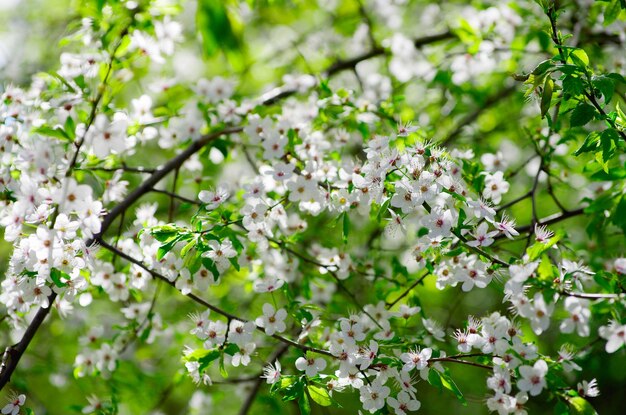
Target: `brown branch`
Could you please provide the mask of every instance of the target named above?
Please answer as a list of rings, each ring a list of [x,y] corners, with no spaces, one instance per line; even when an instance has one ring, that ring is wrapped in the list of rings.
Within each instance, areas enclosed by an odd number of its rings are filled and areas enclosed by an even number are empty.
[[[199,205],[201,202],[183,196],[173,192],[161,189],[154,188],[149,191],[152,192],[166,195],[173,199],[177,199],[190,204]]]
[[[100,232],[94,236],[92,240],[87,242],[87,245],[100,238],[118,216],[132,205],[141,197],[153,189],[156,184],[171,172],[182,165],[187,159],[211,142],[222,136],[237,133],[242,131],[243,127],[231,127],[204,135],[199,140],[195,141],[183,151],[169,161],[149,177],[139,186],[126,196],[126,198],[112,209],[103,219]]]
[[[238,415],[246,415],[249,411],[254,401],[260,390],[263,383],[263,378],[258,376],[253,387],[251,391],[248,395],[241,408]],[[278,359],[288,351],[289,345],[284,343],[281,348],[275,352],[272,356],[268,357],[267,362],[270,363]]]
[[[171,172],[181,166],[189,158],[208,144],[222,136],[242,132],[243,126],[229,127],[206,134],[169,161],[162,167],[156,170],[138,187],[130,193],[103,218],[100,232],[85,242],[88,247],[97,241],[103,244],[102,236],[117,218],[140,198],[153,189],[155,185]],[[0,390],[7,384],[19,360],[48,313],[56,294],[53,292],[50,297],[50,308],[40,308],[35,317],[27,329],[21,341],[16,345],[7,348],[2,362],[0,380]],[[104,95],[103,87],[94,100],[83,137],[75,144],[76,149],[65,176],[69,177],[76,165],[80,150],[85,141],[85,137],[96,116],[97,108]],[[352,68],[362,61],[384,54],[385,50],[377,48],[370,52],[345,61],[339,61],[332,65],[324,73],[329,76],[344,70]],[[277,88],[261,97],[261,105],[269,105],[298,92],[294,89]],[[452,32],[448,31],[443,33],[416,39],[414,43],[415,47],[419,48],[425,45],[454,37]],[[329,352],[313,349],[274,334],[274,337],[300,348],[331,356]],[[120,41],[114,48],[106,75],[103,81],[105,83],[110,75],[115,54],[122,42]],[[205,306],[212,309],[213,306],[190,294],[189,296],[196,301],[203,301]],[[107,244],[111,248],[116,250],[119,255],[128,259],[127,255]],[[128,33],[128,27],[122,31],[122,37]],[[159,276],[172,285],[165,277]],[[153,271],[143,268],[154,275]]]
[[[560,60],[563,65],[566,65],[567,61],[562,45],[562,42],[559,36],[557,28],[557,14],[555,6],[551,6],[546,13],[550,21],[552,42],[554,42],[559,52]],[[604,110],[597,101],[593,94],[586,90],[583,90],[583,94],[588,100],[602,116],[603,119],[617,132],[624,141],[626,141],[626,133],[616,127],[615,121],[608,117]]]
[[[405,297],[431,273],[427,272],[419,278],[398,297],[392,302],[386,304],[387,308],[391,308],[401,300]]]
[[[549,225],[580,215],[584,213],[584,208],[583,207],[569,211],[557,213],[542,219],[537,222],[536,225],[541,226],[545,225]],[[520,234],[531,231],[533,228],[532,224],[519,227],[516,229]],[[494,237],[494,239],[499,239],[505,236],[503,234],[499,234]]]
[[[10,380],[12,374],[15,370],[20,359],[29,345],[37,331],[49,313],[57,294],[53,291],[48,298],[49,305],[48,308],[40,307],[35,316],[27,328],[21,340],[16,344],[6,348],[2,359],[2,363],[0,367],[0,390],[2,390]]]
[[[387,52],[381,47],[377,47],[363,54],[346,60],[339,60],[333,64],[326,70],[326,74],[329,76],[342,71],[354,68],[359,63],[366,60],[383,55]],[[433,35],[421,37],[414,40],[413,45],[418,49],[424,46],[441,41],[455,38],[455,35],[451,31],[446,31],[441,33]]]
[[[164,282],[168,285],[175,288],[175,282],[171,281],[166,277],[158,272],[148,267],[143,263],[111,245],[100,238],[96,241],[104,248],[124,259],[140,267],[149,273],[154,277]],[[238,320],[243,322],[247,322],[247,320],[237,316],[209,303],[205,300],[192,293],[186,294],[186,296],[195,302],[225,317],[230,320]],[[325,350],[319,349],[299,343],[295,341],[276,334],[275,334],[270,336],[286,344],[300,349],[304,351],[309,351],[334,358],[335,356]],[[256,326],[256,329],[264,333],[266,331],[261,327]]]
[[[457,359],[450,357],[445,357],[441,358],[433,358],[428,360],[429,364],[431,362],[448,362],[466,365],[477,367],[488,370],[492,370],[494,369],[490,366],[486,365],[465,360]]]
[[[615,294],[593,293],[583,293],[564,291],[560,293],[566,296],[592,300],[611,299],[623,298],[625,294]]]
[[[92,167],[83,167],[76,169],[79,170],[91,171],[114,172],[121,171],[129,173],[150,174],[154,173],[157,169],[146,168],[138,167],[134,167],[124,165],[120,166],[114,167],[107,168],[109,167],[102,167],[98,166]]]
[[[515,85],[512,85],[501,90],[495,94],[488,97],[483,104],[470,113],[465,116],[459,121],[454,129],[449,133],[447,137],[439,142],[438,145],[447,146],[459,136],[467,125],[471,124],[486,110],[500,102],[502,100],[513,94],[517,89]]]

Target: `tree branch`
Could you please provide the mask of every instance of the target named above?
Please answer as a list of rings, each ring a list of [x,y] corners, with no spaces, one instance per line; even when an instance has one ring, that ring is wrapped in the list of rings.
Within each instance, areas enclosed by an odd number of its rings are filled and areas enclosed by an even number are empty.
[[[246,415],[249,411],[257,395],[260,390],[263,383],[263,379],[259,376],[255,381],[255,383],[251,391],[248,395],[241,408],[238,415]],[[288,351],[289,345],[284,343],[272,356],[268,357],[267,362],[270,363],[278,359]]]
[[[396,304],[403,298],[405,297],[431,273],[427,272],[419,278],[398,297],[392,302],[386,304],[387,308],[389,309],[393,307]]]
[[[226,128],[206,134],[169,161],[162,167],[153,171],[145,181],[131,192],[103,218],[100,231],[87,241],[85,245],[90,246],[96,241],[115,250],[121,256],[128,260],[128,256],[115,248],[107,244],[102,240],[102,236],[109,228],[116,219],[140,198],[153,189],[155,185],[171,172],[181,167],[184,162],[206,145],[222,136],[241,132],[244,127],[236,126]],[[48,313],[56,294],[50,296],[50,308],[40,308],[21,341],[15,346],[11,346],[6,349],[0,369],[2,374],[0,378],[0,390],[7,384],[19,360]],[[376,47],[374,50],[346,61],[339,61],[329,67],[324,73],[329,76],[341,71],[355,67],[360,62],[384,54],[386,50]],[[261,105],[270,105],[297,92],[295,89],[276,88],[261,97]],[[415,48],[419,48],[425,45],[454,37],[452,32],[448,31],[440,34],[419,38],[414,41]],[[67,178],[76,165],[78,156],[85,139],[84,134],[79,141],[75,143],[76,149],[66,174]],[[85,135],[95,119],[97,108],[103,96],[102,91],[95,98],[85,131]],[[317,353],[332,356],[329,352],[308,347],[284,338],[274,335],[273,337],[303,349],[313,351]],[[121,40],[114,48],[104,82],[108,79],[117,48],[121,45]],[[206,307],[213,309],[211,305],[192,295],[188,295],[195,301],[201,300]],[[128,29],[122,30],[122,36],[127,34]],[[155,273],[139,264],[154,276]],[[159,277],[172,285],[164,276]],[[219,311],[215,309],[219,313],[225,315]]]
[[[175,288],[175,282],[171,281],[166,277],[158,272],[148,267],[140,261],[109,244],[100,238],[97,241],[102,247],[116,254],[120,257],[140,267],[152,275],[153,277],[163,281],[170,286]],[[244,322],[249,321],[219,308],[192,293],[190,293],[185,295],[195,302],[231,320],[238,320]],[[325,350],[319,349],[299,343],[295,341],[276,334],[275,334],[270,336],[284,343],[295,347],[305,351],[309,351],[334,358],[335,356]],[[264,333],[266,331],[261,327],[256,326],[256,329]]]
[[[483,112],[514,93],[516,90],[516,86],[512,85],[503,89],[495,94],[488,97],[484,103],[484,104],[477,108],[472,112],[468,114],[459,121],[453,131],[449,133],[447,137],[438,143],[440,146],[447,146],[458,137],[466,126],[473,123],[480,115]]]
[[[584,208],[582,207],[577,209],[565,212],[560,212],[542,219],[537,222],[536,225],[540,226],[553,224],[570,218],[576,216],[580,215],[584,213]],[[532,230],[534,226],[532,225],[526,225],[519,227],[516,229],[520,234],[528,232]],[[504,234],[499,234],[494,237],[494,239],[500,239],[504,237]]]
[[[21,340],[16,345],[8,346],[5,350],[0,368],[0,390],[2,390],[10,380],[12,374],[15,370],[20,359],[29,345],[37,331],[49,313],[57,294],[53,291],[48,298],[49,306],[46,308],[40,307],[35,316],[27,328]]]

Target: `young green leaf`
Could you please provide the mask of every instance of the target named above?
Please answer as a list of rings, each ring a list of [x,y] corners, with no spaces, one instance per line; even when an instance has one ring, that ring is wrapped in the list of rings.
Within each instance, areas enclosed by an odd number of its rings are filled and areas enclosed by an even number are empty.
[[[595,109],[592,105],[585,103],[579,103],[576,107],[572,112],[570,119],[570,126],[573,127],[583,126],[590,122],[594,117],[596,113]]]

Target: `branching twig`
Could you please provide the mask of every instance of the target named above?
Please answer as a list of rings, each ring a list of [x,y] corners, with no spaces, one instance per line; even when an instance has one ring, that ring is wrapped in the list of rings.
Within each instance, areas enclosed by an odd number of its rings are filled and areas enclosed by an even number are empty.
[[[263,379],[260,375],[256,377],[256,381],[252,389],[248,395],[241,408],[238,415],[246,415],[249,411],[257,395],[260,390],[263,383]],[[283,354],[287,352],[289,345],[284,343],[272,356],[268,357],[268,363],[280,358]]]
[[[32,340],[35,334],[45,319],[52,307],[57,294],[53,291],[48,298],[49,307],[45,308],[41,307],[37,312],[35,316],[27,328],[22,338],[17,344],[7,347],[5,350],[0,368],[0,390],[2,390],[10,380],[12,374],[15,370],[20,359],[23,354]]]
[[[199,205],[201,202],[188,198],[173,192],[162,189],[160,189],[154,188],[149,191],[151,192],[158,193],[166,195],[173,199],[177,199],[183,201],[183,202],[195,205]]]
[[[171,172],[181,167],[184,162],[207,145],[220,137],[241,132],[244,127],[236,126],[225,128],[205,134],[161,167],[155,170],[150,170],[150,176],[140,185],[131,192],[103,218],[100,231],[86,242],[86,246],[90,246],[96,241],[126,259],[130,261],[129,256],[103,241],[102,237],[116,219],[120,216],[141,197],[155,188],[153,187]],[[7,384],[20,358],[48,313],[56,296],[54,291],[49,299],[51,305],[47,308],[41,307],[19,343],[6,349],[1,368],[0,381],[0,390]],[[97,108],[104,95],[104,88],[99,88],[99,92],[92,102],[92,108],[86,124],[85,132],[75,144],[75,152],[69,164],[65,177],[69,177],[76,166],[80,151],[85,141],[85,137],[97,114]],[[359,62],[387,53],[383,48],[376,48],[371,51],[348,60],[335,62],[323,73],[327,76],[355,67]],[[270,105],[280,100],[295,94],[297,89],[276,88],[261,97],[260,105]],[[414,41],[416,49],[428,44],[456,37],[452,32],[447,31],[440,34],[419,38]],[[274,334],[275,338],[304,350],[309,350],[321,354],[332,356],[329,352],[302,345]],[[111,73],[116,51],[122,43],[121,39],[113,49],[107,71],[102,83],[105,84]],[[189,297],[209,308],[228,317],[228,313],[213,306],[191,293]],[[138,261],[132,260],[153,275],[168,282],[169,285],[174,285],[166,278],[148,269]],[[126,36],[130,25],[121,32],[121,37]],[[125,168],[121,170],[133,171],[132,168]],[[93,168],[105,171],[104,168]]]
[[[516,90],[516,86],[512,85],[503,89],[495,94],[488,97],[484,103],[473,111],[465,116],[459,121],[454,129],[448,134],[446,138],[440,141],[437,145],[447,146],[458,137],[466,126],[472,123],[487,109],[495,105],[502,100],[513,94]]]
[[[175,282],[171,281],[166,277],[158,272],[148,267],[140,261],[123,252],[101,239],[97,239],[97,242],[104,248],[124,259],[142,268],[156,278],[175,288]],[[247,322],[247,320],[237,316],[209,303],[203,299],[192,293],[190,293],[185,295],[195,302],[231,320],[238,320],[243,322]],[[304,351],[308,351],[327,356],[334,357],[330,352],[305,345],[284,337],[277,334],[275,334],[270,336],[284,343],[300,349]],[[256,326],[257,330],[265,333],[265,330],[261,327]]]
[[[405,297],[431,273],[427,272],[420,277],[410,286],[392,302],[386,304],[387,308],[391,308],[401,300]]]

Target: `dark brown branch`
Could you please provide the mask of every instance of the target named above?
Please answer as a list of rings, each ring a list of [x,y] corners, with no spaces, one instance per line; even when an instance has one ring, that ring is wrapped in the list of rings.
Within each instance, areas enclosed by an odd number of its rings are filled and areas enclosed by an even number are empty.
[[[592,300],[611,299],[623,298],[624,294],[615,294],[593,293],[583,293],[564,291],[560,293],[566,296]]]
[[[366,60],[383,55],[387,52],[381,47],[377,47],[361,55],[345,60],[339,60],[333,64],[326,70],[326,74],[329,76],[342,71],[354,68],[359,63]],[[413,44],[418,49],[424,46],[441,41],[455,38],[455,35],[449,31],[438,34],[422,37],[414,40]]]
[[[57,294],[53,291],[51,295],[48,298],[49,305],[48,308],[40,307],[35,316],[27,328],[21,340],[16,344],[6,348],[2,359],[2,363],[0,367],[0,390],[2,390],[10,380],[12,374],[15,370],[19,361],[39,328],[49,313],[52,307]]]
[[[99,171],[108,172],[114,172],[121,171],[131,173],[150,174],[154,173],[157,169],[146,168],[138,167],[134,167],[123,165],[121,166],[113,167],[107,168],[109,167],[101,167],[97,166],[95,167],[86,167],[78,169],[79,170]]]
[[[170,160],[162,167],[156,170],[138,187],[130,193],[103,218],[100,232],[85,242],[88,247],[96,241],[104,242],[101,237],[105,233],[115,220],[141,197],[152,190],[156,184],[171,172],[181,166],[189,158],[208,144],[222,136],[241,132],[244,127],[230,127],[204,135],[193,143],[182,152]],[[49,312],[49,308],[40,308],[21,341],[15,346],[7,348],[1,367],[0,390],[6,385],[19,360],[39,327]],[[370,52],[346,61],[340,61],[332,65],[324,73],[329,76],[344,70],[352,68],[362,61],[384,54],[386,50],[377,48]],[[95,119],[97,108],[104,95],[102,90],[95,98],[84,135],[75,144],[76,148],[65,177],[69,177],[76,165],[78,156],[85,139],[85,135]],[[298,92],[292,89],[277,88],[261,97],[261,105],[270,105]],[[419,38],[414,41],[415,48],[419,48],[425,45],[454,37],[452,32],[448,31],[440,34]],[[115,53],[122,42],[120,41],[114,48],[106,75],[103,84],[107,81],[112,69],[112,65]],[[289,342],[302,349],[316,351],[316,350],[284,338],[274,335],[273,337]],[[333,356],[327,352],[320,349],[317,353]],[[127,34],[128,29],[122,30],[122,36]],[[127,257],[124,253],[118,252],[118,256]],[[54,300],[57,294],[53,293],[50,300]],[[212,309],[209,303],[203,302],[205,306]],[[192,297],[196,302],[201,299]],[[145,268],[149,272],[154,272]],[[165,279],[172,286],[169,281]]]
[[[553,215],[547,217],[540,220],[536,223],[539,226],[554,224],[567,219],[580,215],[584,213],[584,208],[581,207],[577,209],[565,212],[557,213]],[[527,225],[516,228],[516,230],[521,234],[531,231],[534,227],[531,225]],[[495,239],[499,239],[505,236],[502,234],[496,236]]]
[[[431,273],[427,272],[419,278],[392,302],[386,304],[387,308],[391,308],[401,300],[405,297]]]
[[[260,390],[263,383],[263,378],[258,376],[252,389],[248,395],[241,408],[238,415],[246,415],[250,410],[254,401]],[[272,356],[268,357],[267,362],[271,363],[286,353],[290,345],[286,344],[283,344]]]
[[[551,34],[552,40],[555,44],[559,52],[560,60],[563,65],[566,65],[567,61],[557,29],[557,16],[556,7],[553,6],[548,9],[547,14],[550,21],[551,29]],[[614,120],[608,117],[604,110],[597,101],[592,92],[585,90],[583,90],[583,94],[594,107],[602,116],[603,119],[617,132],[624,141],[626,141],[626,133],[618,128],[617,127]]]
[[[177,199],[190,204],[198,205],[202,202],[188,198],[185,197],[176,193],[171,192],[166,190],[153,188],[149,191],[152,192],[166,195],[173,199]]]
[[[438,144],[442,146],[447,146],[458,137],[466,126],[473,123],[483,112],[514,93],[517,89],[515,85],[512,85],[501,90],[495,94],[488,97],[484,103],[473,111],[465,116],[459,121],[454,129],[449,133],[447,137]]]
[[[383,47],[377,47],[362,54],[346,60],[338,60],[327,68],[323,73],[327,78],[337,73],[355,68],[358,63],[380,56],[385,55],[386,51]],[[263,95],[261,99],[263,105],[270,105],[278,101],[293,95],[297,92],[295,89],[287,89],[279,87]],[[421,37],[414,40],[414,46],[418,49],[426,45],[449,39],[455,38],[455,35],[449,31],[438,34]]]
[[[448,362],[466,365],[477,367],[488,370],[492,370],[494,369],[490,366],[486,365],[465,360],[457,359],[450,357],[445,357],[441,358],[435,358],[429,359],[429,363],[432,362]]]
[[[171,281],[166,277],[154,270],[148,267],[140,261],[123,252],[99,238],[97,242],[104,248],[124,259],[140,267],[149,273],[155,278],[164,282],[168,285],[175,288],[175,282]],[[230,320],[238,320],[243,322],[247,322],[247,320],[237,316],[209,303],[208,302],[192,293],[186,294],[186,296],[195,302],[225,317]],[[305,345],[284,337],[277,334],[275,334],[270,336],[284,343],[295,347],[304,351],[308,351],[335,358],[330,352]],[[256,326],[257,330],[265,333],[265,330],[261,327]]]
[[[111,225],[116,218],[133,204],[141,197],[153,189],[156,184],[171,172],[182,165],[187,159],[211,142],[222,136],[237,133],[242,131],[243,127],[231,127],[204,135],[199,140],[195,141],[183,151],[169,161],[162,167],[155,172],[139,186],[126,196],[126,198],[112,209],[103,219],[100,233],[94,236],[93,240],[97,240]],[[94,241],[88,241],[88,245]]]

